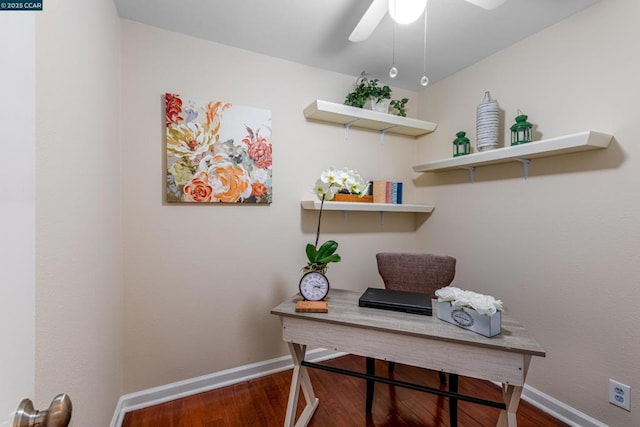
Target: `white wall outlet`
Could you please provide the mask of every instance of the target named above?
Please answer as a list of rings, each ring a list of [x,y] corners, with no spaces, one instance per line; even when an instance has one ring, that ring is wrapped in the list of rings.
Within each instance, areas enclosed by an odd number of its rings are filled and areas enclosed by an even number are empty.
[[[618,406],[630,412],[630,386],[620,383],[614,380],[610,379],[609,382],[609,400],[611,404]]]

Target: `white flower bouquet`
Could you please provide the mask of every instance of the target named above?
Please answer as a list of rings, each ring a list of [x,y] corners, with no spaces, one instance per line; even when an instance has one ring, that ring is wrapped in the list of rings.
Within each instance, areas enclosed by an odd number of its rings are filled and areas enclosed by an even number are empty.
[[[340,170],[330,167],[321,173],[320,177],[316,182],[313,191],[320,200],[328,201],[332,200],[337,193],[341,193],[354,194],[362,197],[366,195],[369,186],[369,182],[364,181],[357,171],[346,168]]]
[[[438,298],[437,318],[449,322],[489,337],[499,334],[501,327],[501,312],[503,309],[503,303],[492,296],[485,295],[451,286],[447,286],[436,291],[435,294]]]
[[[448,286],[435,291],[435,294],[438,298],[438,302],[449,301],[453,307],[468,307],[474,309],[480,314],[491,315],[503,310],[503,304],[501,300],[496,300],[493,296],[480,294],[472,291],[464,290],[456,287]]]

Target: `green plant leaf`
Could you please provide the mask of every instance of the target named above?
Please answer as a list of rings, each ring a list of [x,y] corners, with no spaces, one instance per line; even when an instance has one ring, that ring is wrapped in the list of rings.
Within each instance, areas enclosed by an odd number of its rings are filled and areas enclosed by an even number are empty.
[[[324,258],[328,257],[334,254],[338,247],[338,243],[333,240],[329,240],[320,247],[315,255],[315,261],[319,261]]]
[[[367,98],[371,97],[377,100],[382,99],[391,99],[391,88],[387,85],[380,86],[379,79],[368,79],[366,76],[366,72],[363,71],[357,80],[354,90],[347,95],[344,103],[351,106],[363,108],[366,102]]]
[[[332,254],[332,255],[322,258],[318,259],[317,262],[317,263],[326,264],[333,262],[340,262],[341,260],[341,258],[339,254]]]
[[[309,263],[314,263],[316,260],[317,255],[316,248],[310,243],[308,243],[306,247],[306,253]]]

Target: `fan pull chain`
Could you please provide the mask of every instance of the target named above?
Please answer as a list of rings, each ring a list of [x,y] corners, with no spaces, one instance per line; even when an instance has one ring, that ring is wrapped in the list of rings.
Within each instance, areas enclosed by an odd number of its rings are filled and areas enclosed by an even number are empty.
[[[424,50],[423,59],[423,75],[420,80],[420,84],[423,86],[427,86],[429,82],[429,80],[427,76],[426,75],[426,53],[427,31],[427,7],[425,4],[424,15],[424,33],[423,46]]]

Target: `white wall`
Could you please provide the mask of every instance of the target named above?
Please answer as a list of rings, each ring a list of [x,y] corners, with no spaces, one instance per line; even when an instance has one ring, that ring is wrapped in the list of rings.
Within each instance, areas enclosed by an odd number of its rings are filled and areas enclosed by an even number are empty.
[[[315,238],[317,213],[300,210],[300,199],[312,197],[311,189],[322,170],[330,166],[355,168],[367,179],[401,180],[407,184],[407,202],[414,201],[410,162],[415,156],[415,139],[388,135],[382,146],[377,133],[353,128],[345,142],[343,127],[306,121],[301,110],[317,98],[341,103],[356,77],[335,74],[123,20],[123,151],[124,263],[126,317],[125,366],[125,393],[288,354],[282,341],[279,321],[268,311],[296,291],[305,260],[304,246]],[[273,173],[273,203],[269,206],[237,206],[166,204],[165,195],[164,92],[171,92],[202,100],[220,100],[272,110]],[[323,213],[322,239],[336,238],[343,261],[330,266],[328,275],[333,287],[363,289],[370,285],[382,285],[376,270],[374,253],[383,249],[414,250],[414,215],[387,214],[382,225],[378,213],[351,213],[345,223],[341,212]],[[416,95],[398,90],[394,94],[414,98],[409,113],[415,114]]]
[[[0,286],[0,351],[2,355],[0,397],[0,426],[8,426],[10,414],[15,411],[20,401],[25,398],[33,398],[34,388],[34,368],[35,276],[35,134],[35,14],[31,12],[12,12],[0,14],[0,50],[3,56],[3,65],[0,70],[0,90],[3,100],[0,104],[1,138],[2,151],[6,160],[0,170],[0,219],[2,230],[0,242],[0,270],[2,274]]]
[[[529,384],[612,426],[640,425],[636,412],[628,413],[607,404],[607,378],[614,378],[637,388],[640,379],[635,364],[640,348],[633,315],[638,294],[638,200],[636,196],[637,111],[639,62],[631,53],[640,31],[634,24],[640,8],[633,0],[610,0],[597,5],[424,91],[420,96],[421,115],[440,124],[438,131],[417,144],[411,139],[388,135],[383,146],[375,133],[353,129],[347,142],[340,127],[305,121],[301,109],[317,98],[341,102],[354,79],[124,21],[121,47],[118,20],[110,0],[99,2],[63,2],[42,12],[37,21],[36,318],[36,407],[46,407],[55,393],[68,391],[74,400],[74,425],[108,424],[118,395],[286,354],[278,323],[268,310],[296,290],[305,244],[314,238],[316,214],[301,211],[299,204],[323,168],[348,166],[373,179],[403,180],[408,187],[407,202],[435,202],[438,208],[428,220],[414,222],[412,216],[387,214],[382,225],[378,214],[350,214],[345,223],[340,212],[324,216],[322,239],[338,239],[343,262],[330,267],[329,277],[334,287],[360,289],[380,283],[373,255],[380,250],[428,250],[458,257],[457,284],[498,295],[538,339],[549,355],[533,362]],[[219,206],[167,205],[164,201],[164,139],[162,95],[165,91],[271,109],[273,115],[274,201],[271,206]],[[413,195],[411,164],[449,156],[455,131],[465,129],[473,136],[475,108],[485,90],[491,90],[511,120],[517,107],[526,111],[545,138],[593,128],[616,136],[610,149],[533,161],[530,179],[522,180],[519,164],[478,169],[478,182],[470,185],[466,172],[417,175],[418,191]],[[121,320],[123,279],[125,323]]]
[[[119,122],[120,118],[120,23],[112,0],[94,1],[64,1],[47,3],[37,16],[36,35],[36,280],[36,385],[35,408],[47,408],[55,394],[68,392],[73,402],[72,426],[107,426],[121,392],[122,378],[122,238],[120,175],[121,151]]]
[[[640,4],[634,0],[608,0],[598,4],[425,90],[419,98],[423,118],[440,123],[437,132],[419,144],[419,163],[451,156],[455,131],[466,130],[475,139],[475,107],[489,89],[505,111],[507,128],[512,124],[518,108],[527,113],[542,137],[553,137],[591,129],[612,134],[616,138],[608,149],[532,161],[530,178],[522,179],[522,166],[516,163],[476,169],[476,183],[470,184],[467,171],[417,175],[419,199],[436,203],[436,212],[418,231],[418,248],[453,255],[458,259],[456,282],[460,286],[490,293],[502,299],[515,317],[522,321],[547,351],[547,358],[533,360],[529,381],[532,386],[612,426],[640,426],[637,391],[640,386],[640,334],[636,320],[640,270],[640,201],[637,188],[640,177],[638,112],[640,61],[635,53],[640,33],[636,20],[640,13]],[[632,386],[632,413],[608,404],[608,381],[610,377]]]

